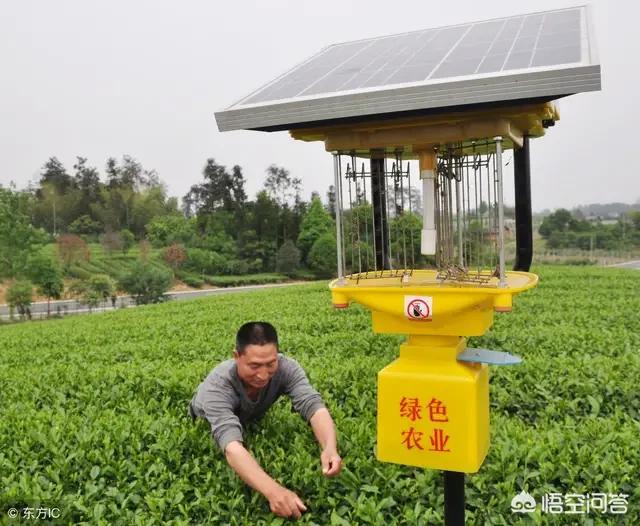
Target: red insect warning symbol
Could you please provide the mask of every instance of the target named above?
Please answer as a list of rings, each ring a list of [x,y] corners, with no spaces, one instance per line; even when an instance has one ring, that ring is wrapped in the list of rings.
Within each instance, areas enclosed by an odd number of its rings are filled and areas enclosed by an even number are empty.
[[[432,297],[424,296],[405,296],[405,314],[409,320],[430,321],[432,318]]]

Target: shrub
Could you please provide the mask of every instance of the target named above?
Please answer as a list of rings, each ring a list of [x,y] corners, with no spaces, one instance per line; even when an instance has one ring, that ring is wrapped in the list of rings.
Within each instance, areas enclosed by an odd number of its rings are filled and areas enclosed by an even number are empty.
[[[90,251],[85,241],[77,235],[71,234],[63,234],[57,237],[57,248],[59,257],[67,269],[74,263],[90,260]]]
[[[191,287],[200,288],[204,285],[205,281],[201,278],[193,274],[188,273],[180,271],[176,275],[182,282]]]
[[[80,235],[93,235],[97,234],[102,230],[103,226],[100,222],[95,221],[88,215],[82,215],[74,220],[69,226],[68,229],[70,233]]]
[[[163,254],[163,258],[166,263],[172,268],[174,272],[183,265],[187,258],[187,255],[183,246],[175,243],[170,246],[166,248]]]
[[[148,262],[152,247],[150,241],[144,239],[139,242],[139,257],[142,262]]]
[[[330,277],[336,272],[337,266],[337,253],[335,236],[331,233],[326,233],[318,238],[313,245],[309,253],[308,259],[309,267],[321,277]]]
[[[30,306],[32,302],[33,293],[32,292],[33,286],[31,282],[27,280],[18,280],[11,285],[7,291],[6,300],[11,309],[16,309],[22,319],[25,315],[31,320],[31,315]]]
[[[135,236],[129,229],[124,229],[120,231],[120,236],[122,243],[122,252],[126,254],[133,246],[135,243]]]
[[[235,275],[240,275],[247,274],[249,270],[249,265],[247,261],[243,260],[229,260],[225,263],[224,270],[224,274]]]
[[[122,238],[119,232],[109,231],[102,235],[100,240],[103,248],[106,253],[109,254],[113,253],[113,252],[122,250],[123,246]]]
[[[169,288],[173,277],[169,271],[165,271],[143,262],[137,262],[125,276],[120,280],[120,288],[129,294],[134,297],[136,304],[158,303],[164,301],[164,294]]]
[[[106,300],[114,295],[116,291],[116,283],[110,276],[103,274],[92,275],[88,283],[88,288],[97,294],[102,300]]]
[[[59,299],[64,291],[64,284],[61,271],[58,265],[52,258],[41,253],[38,253],[29,258],[27,266],[27,274],[38,287],[40,293],[47,297],[47,316],[50,316],[50,298]]]
[[[278,251],[276,261],[276,271],[290,276],[296,272],[300,265],[300,252],[292,240],[287,240],[280,248]]]

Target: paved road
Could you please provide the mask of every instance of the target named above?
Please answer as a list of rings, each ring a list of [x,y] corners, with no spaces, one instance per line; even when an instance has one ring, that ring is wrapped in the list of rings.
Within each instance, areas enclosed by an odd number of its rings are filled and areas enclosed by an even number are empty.
[[[640,260],[635,260],[633,261],[629,261],[627,262],[610,265],[608,267],[623,268],[640,269]]]
[[[171,300],[187,300],[199,297],[240,292],[244,292],[268,288],[285,287],[303,284],[309,282],[296,282],[290,283],[244,286],[175,292],[165,293],[166,297]],[[60,315],[101,312],[113,310],[113,308],[110,301],[90,310],[83,304],[76,300],[59,300],[50,302],[51,315],[61,314]],[[43,302],[36,302],[31,304],[32,318],[37,319],[46,317],[47,309],[47,301]],[[119,296],[116,303],[116,308],[127,308],[136,306],[134,300],[129,296]],[[0,319],[10,319],[9,309],[7,305],[0,305]]]

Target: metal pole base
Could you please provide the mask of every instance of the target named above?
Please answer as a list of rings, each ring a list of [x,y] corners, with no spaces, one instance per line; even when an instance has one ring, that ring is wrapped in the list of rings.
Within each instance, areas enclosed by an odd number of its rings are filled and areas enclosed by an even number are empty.
[[[444,488],[445,526],[464,526],[465,520],[465,487],[465,474],[460,472],[448,471],[444,471]]]

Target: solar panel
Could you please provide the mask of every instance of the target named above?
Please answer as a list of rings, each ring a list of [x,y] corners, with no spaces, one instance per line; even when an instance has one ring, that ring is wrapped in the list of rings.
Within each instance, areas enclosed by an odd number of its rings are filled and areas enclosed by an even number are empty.
[[[332,45],[215,116],[220,130],[247,129],[286,129],[320,121],[489,102],[559,96],[600,89],[600,68],[595,50],[590,8],[582,7],[571,8],[412,32]]]

